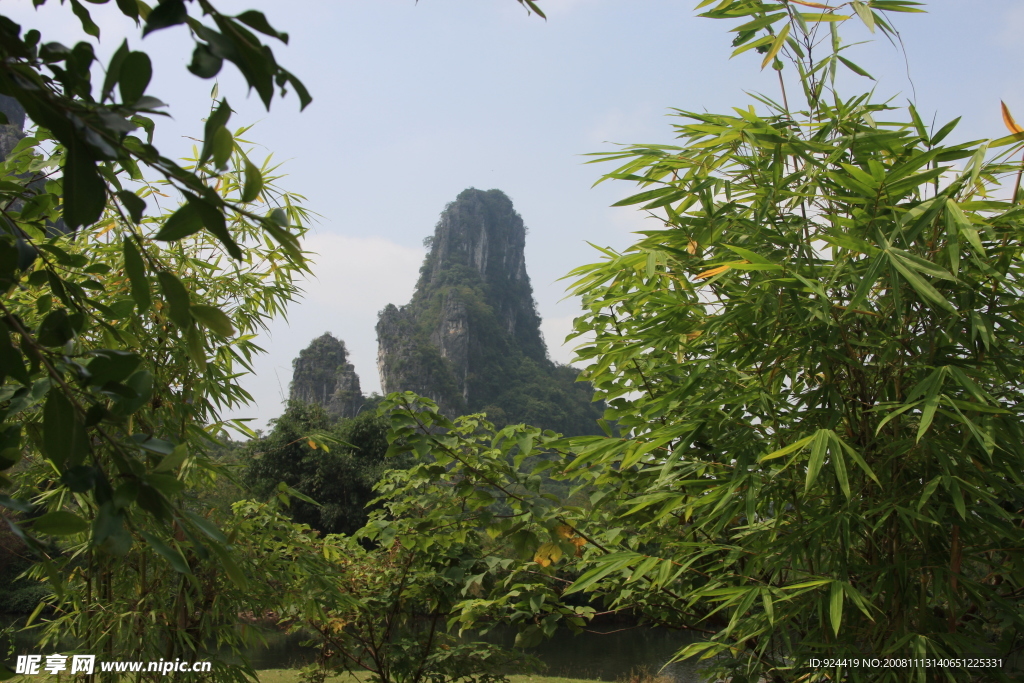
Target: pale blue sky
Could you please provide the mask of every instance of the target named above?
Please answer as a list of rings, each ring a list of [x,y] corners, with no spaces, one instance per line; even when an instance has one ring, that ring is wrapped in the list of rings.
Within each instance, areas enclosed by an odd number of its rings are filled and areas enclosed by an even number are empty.
[[[308,207],[322,216],[307,246],[320,254],[304,300],[260,342],[270,352],[257,362],[258,375],[245,382],[258,404],[236,414],[256,418],[256,427],[277,415],[290,378],[292,358],[314,337],[328,330],[346,341],[365,391],[379,389],[374,326],[379,308],[408,302],[423,254],[422,239],[431,232],[443,207],[465,187],[498,188],[509,194],[528,227],[527,261],[552,358],[567,362],[570,352],[559,346],[578,308],[557,280],[574,266],[598,259],[586,241],[624,249],[645,220],[633,210],[608,208],[632,189],[624,183],[592,186],[602,169],[584,164],[583,153],[614,149],[610,143],[672,143],[668,108],[721,112],[753,102],[744,90],[778,95],[773,72],[760,72],[756,53],[730,60],[730,23],[695,18],[696,0],[540,0],[549,21],[530,16],[513,0],[298,0],[291,3],[220,0],[221,11],[262,10],[276,27],[291,34],[290,46],[272,45],[278,61],[304,81],[315,101],[301,114],[295,97],[275,101],[269,114],[244,90],[240,76],[228,64],[219,77],[220,88],[237,112],[233,124],[258,123],[248,136],[285,161],[283,187],[306,195]],[[917,107],[927,121],[964,117],[954,140],[1003,136],[998,101],[1003,99],[1024,122],[1024,4],[1016,0],[941,0],[927,4],[928,15],[896,15],[908,61],[882,37],[845,53],[878,78],[877,91],[902,104],[916,92]],[[191,144],[183,136],[200,137],[211,84],[187,73],[191,42],[182,26],[141,38],[132,25],[107,7],[88,4],[104,30],[98,52],[109,55],[124,37],[153,55],[156,75],[148,93],[168,102],[173,121],[159,121],[157,143],[165,153],[185,153]],[[71,42],[82,36],[69,10],[54,1],[34,12],[30,0],[3,0],[3,14],[43,32],[43,39]],[[871,88],[871,81],[850,77],[844,90],[848,95]],[[843,30],[848,42],[872,37],[860,26]]]

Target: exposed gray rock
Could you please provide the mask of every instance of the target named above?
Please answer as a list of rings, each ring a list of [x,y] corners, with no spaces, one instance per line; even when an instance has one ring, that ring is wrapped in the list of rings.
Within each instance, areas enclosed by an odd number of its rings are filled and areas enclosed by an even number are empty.
[[[8,96],[0,95],[0,110],[7,118],[8,124],[0,124],[0,159],[5,159],[24,136],[24,127],[27,113],[17,100]]]
[[[0,124],[0,160],[6,159],[21,140],[25,138],[24,128],[26,121],[26,111],[16,99],[5,95],[0,95],[0,110],[7,119],[8,124]],[[58,218],[57,222],[48,224],[48,230],[51,235],[68,232],[62,218]],[[43,193],[45,189],[45,181],[42,177],[29,182],[27,189],[38,193]],[[16,211],[21,209],[22,203],[19,199],[11,205],[10,210]],[[27,178],[26,174],[18,177]]]
[[[592,392],[588,384],[573,384],[578,373],[570,367],[557,366],[548,359],[525,262],[526,227],[508,197],[499,190],[481,191],[470,187],[444,208],[432,237],[425,242],[431,246],[410,304],[400,307],[389,305],[381,312],[377,326],[379,347],[378,364],[383,392],[411,391],[435,400],[442,411],[452,416],[484,410],[496,424],[527,422],[568,433],[593,433],[603,407],[589,403]]]
[[[290,388],[290,398],[297,401],[321,404],[330,415],[339,418],[355,417],[364,401],[358,376],[352,364],[347,361],[347,352],[343,341],[337,339],[328,332],[316,339],[293,360],[293,377]]]

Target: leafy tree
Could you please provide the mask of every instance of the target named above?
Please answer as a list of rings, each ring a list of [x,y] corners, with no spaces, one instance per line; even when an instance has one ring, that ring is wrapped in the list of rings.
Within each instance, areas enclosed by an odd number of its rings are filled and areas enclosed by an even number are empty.
[[[29,533],[12,526],[39,556],[31,575],[50,582],[53,617],[45,629],[46,638],[75,638],[85,651],[105,657],[132,651],[153,659],[196,659],[212,639],[237,648],[243,637],[233,631],[239,605],[216,600],[214,584],[225,579],[247,585],[232,555],[232,543],[217,529],[215,517],[195,497],[225,471],[208,453],[227,424],[218,418],[219,410],[251,399],[238,383],[258,349],[252,338],[297,292],[293,279],[302,268],[289,260],[283,248],[261,238],[261,227],[239,214],[227,227],[235,243],[245,250],[242,263],[228,259],[222,244],[202,231],[165,247],[137,238],[164,230],[173,218],[147,218],[133,226],[123,225],[121,215],[110,209],[99,224],[74,234],[36,239],[37,264],[1,304],[35,367],[19,369],[30,385],[5,384],[3,409],[14,433],[25,430],[24,459],[11,471],[15,494],[6,504],[31,510],[19,501],[33,501]],[[256,167],[241,148],[243,130],[237,130],[233,154],[225,171],[199,165],[201,175],[217,174],[220,193],[235,198],[243,192],[247,167]],[[295,196],[277,190],[272,166],[263,163],[259,198],[263,205],[278,206],[300,235],[305,215]],[[23,178],[25,169],[59,163],[59,158],[39,154],[39,134],[21,142],[22,149],[6,161],[8,177]],[[151,280],[138,270],[145,261],[156,272],[167,299],[152,301]],[[156,182],[138,191],[142,197],[160,193],[165,186]],[[138,232],[123,241],[111,236],[118,229]],[[54,296],[54,271],[60,273],[60,295]],[[226,667],[223,675],[239,677],[239,668]],[[57,216],[52,209],[39,215],[40,222]],[[91,322],[80,310],[88,303]],[[42,330],[35,340],[26,330]],[[43,545],[36,537],[51,539],[52,545]]]
[[[206,592],[195,571],[216,572],[218,566],[241,582],[226,538],[186,504],[184,492],[216,469],[202,452],[223,426],[219,411],[250,399],[236,379],[251,369],[254,333],[296,294],[292,279],[307,268],[298,240],[304,231],[302,210],[272,186],[271,168],[254,164],[240,144],[244,130],[229,130],[230,106],[222,99],[206,121],[204,141],[190,166],[166,158],[152,143],[155,118],[164,105],[147,91],[153,68],[149,56],[123,42],[106,66],[103,83],[92,83],[94,49],[88,41],[67,48],[0,15],[0,93],[18,101],[38,128],[0,168],[0,281],[6,293],[0,302],[0,469],[9,472],[24,457],[16,477],[2,476],[0,484],[19,491],[0,497],[5,508],[27,511],[30,497],[48,509],[29,528],[13,527],[39,559],[35,574],[49,577],[71,634],[81,634],[85,646],[146,653],[157,644],[142,637],[138,613],[117,615],[96,606],[119,591],[146,585],[148,558],[159,556],[182,575],[174,599],[181,610]],[[295,90],[303,107],[311,100],[301,82],[279,64],[257,33],[286,43],[288,39],[255,10],[228,17],[207,0],[162,0],[153,7],[140,0],[117,0],[118,9],[141,27],[143,35],[178,25],[187,26],[196,44],[189,70],[203,79],[217,75],[225,60],[233,63],[268,108],[276,88]],[[166,648],[193,658],[206,636],[166,621]],[[71,0],[70,7],[88,37],[100,33],[83,2]],[[153,194],[170,198],[176,209],[167,216],[146,215]],[[63,536],[74,548],[54,557],[37,537]],[[55,236],[50,228],[59,219],[72,236]],[[174,615],[152,603],[147,614]],[[34,152],[41,145],[54,150],[53,155]],[[517,1],[539,13],[530,0]]]
[[[762,68],[794,66],[800,105],[758,96],[759,105],[721,115],[677,111],[679,145],[637,145],[597,159],[621,164],[604,178],[639,182],[642,191],[619,204],[640,206],[665,222],[624,253],[604,250],[606,260],[573,271],[586,308],[575,329],[595,336],[578,354],[624,437],[542,438],[542,447],[564,455],[555,471],[592,491],[589,509],[559,508],[527,485],[532,477],[508,462],[514,437],[524,458],[533,449],[529,431],[468,434],[437,417],[426,401],[392,415],[395,443],[439,461],[416,472],[464,497],[479,529],[500,542],[517,542],[521,568],[546,577],[544,598],[524,605],[541,624],[581,593],[658,623],[703,634],[677,656],[704,656],[710,674],[730,681],[1010,681],[1006,665],[1024,646],[1024,526],[1021,349],[1024,336],[1020,267],[1024,250],[1019,163],[1006,160],[1024,147],[1024,132],[1003,109],[1010,137],[943,146],[956,121],[931,131],[911,105],[900,122],[895,108],[835,91],[837,71],[865,72],[848,58],[838,30],[849,19],[893,36],[889,13],[917,11],[916,3],[892,0],[823,5],[818,3],[706,0],[704,17],[738,20],[736,53],[760,50]],[[914,658],[904,668],[810,667],[810,657],[851,658],[867,655]],[[923,660],[961,657],[969,653],[996,659],[1000,667],[928,666]],[[513,523],[495,519],[490,507],[499,494],[515,502]],[[564,559],[577,574],[559,577],[550,570]],[[469,598],[460,606],[469,616],[479,603]]]
[[[87,41],[67,49],[0,16],[0,93],[18,100],[38,128],[16,146],[0,168],[0,276],[5,292],[0,304],[0,450],[8,493],[0,503],[15,510],[43,509],[27,529],[15,522],[14,529],[37,558],[34,576],[50,580],[60,621],[93,652],[145,652],[165,646],[182,657],[194,657],[203,640],[168,621],[165,641],[145,643],[138,625],[128,623],[153,605],[143,605],[129,619],[96,607],[118,588],[147,586],[146,563],[171,562],[182,590],[170,594],[180,607],[203,591],[195,569],[231,571],[230,544],[187,504],[184,492],[217,470],[203,452],[224,427],[219,412],[250,399],[236,379],[251,369],[255,333],[295,295],[294,277],[306,268],[297,240],[304,231],[302,209],[274,187],[273,168],[250,160],[240,131],[227,128],[230,106],[221,100],[206,123],[206,141],[188,166],[168,160],[152,146],[153,117],[163,105],[146,93],[152,70],[149,56],[123,44],[112,57],[103,83],[92,84],[93,49]],[[153,8],[130,0],[117,5],[126,16],[145,21],[144,33],[187,22],[198,42],[191,70],[207,78],[217,73],[224,58],[234,62],[268,105],[276,83],[296,88],[304,104],[309,96],[247,27],[284,40],[257,11],[227,18],[206,2],[199,3],[213,27],[190,17],[182,0],[165,1]],[[99,36],[86,8],[76,0],[70,5],[88,35]],[[168,216],[146,215],[161,195],[176,207]],[[53,234],[59,219],[71,235]],[[59,539],[58,552],[41,539]]]
[[[0,93],[16,99],[40,129],[26,145],[48,140],[58,145],[53,157],[29,159],[23,155],[17,167],[8,165],[0,191],[4,235],[0,235],[0,279],[7,290],[29,284],[38,290],[39,300],[58,302],[30,317],[4,301],[0,310],[0,378],[15,399],[45,402],[49,434],[67,433],[67,438],[52,437],[39,449],[59,473],[81,465],[104,449],[111,449],[132,479],[152,472],[133,437],[179,443],[183,433],[217,420],[208,402],[182,423],[145,425],[153,431],[135,432],[132,416],[150,399],[146,376],[161,359],[142,352],[116,325],[123,320],[145,321],[150,313],[167,316],[167,336],[156,335],[159,345],[172,338],[190,351],[190,360],[204,373],[205,328],[225,338],[233,333],[228,315],[204,300],[204,287],[149,255],[153,239],[174,243],[196,234],[210,234],[202,259],[233,259],[241,274],[252,257],[233,227],[240,222],[250,226],[244,236],[251,240],[265,233],[281,271],[273,279],[280,284],[306,265],[297,239],[302,232],[288,206],[269,207],[258,202],[267,181],[261,169],[243,156],[241,172],[231,175],[231,192],[224,191],[225,174],[238,147],[228,123],[232,109],[222,99],[206,121],[203,145],[192,168],[163,157],[152,143],[154,118],[165,105],[146,92],[153,72],[149,56],[122,43],[106,66],[103,83],[92,84],[93,46],[84,40],[71,48],[52,42],[0,15]],[[277,63],[270,47],[262,43],[257,33],[287,43],[288,35],[273,28],[262,13],[250,10],[233,17],[222,13],[209,0],[162,0],[153,7],[140,0],[117,0],[118,9],[142,28],[142,36],[174,26],[186,25],[196,43],[189,70],[203,79],[218,75],[225,60],[233,63],[268,108],[277,89],[294,88],[303,107],[312,100],[300,81]],[[118,309],[105,304],[106,285],[85,254],[62,258],[46,227],[59,217],[72,233],[80,228],[109,227],[103,238],[120,252],[123,278],[112,280],[120,285],[131,280],[131,299]],[[182,199],[180,206],[156,231],[147,230],[145,191],[132,190],[148,176]],[[24,437],[20,409],[0,414],[3,464],[9,467],[18,457]],[[88,476],[71,486],[63,481],[64,495],[84,494],[98,507],[105,501],[104,487]],[[73,343],[92,334],[103,340],[87,348],[105,359],[89,372]],[[100,32],[83,2],[69,3],[85,34],[97,38]],[[187,411],[195,389],[175,377],[164,386],[183,401],[172,404]],[[279,310],[282,300],[271,297],[264,302],[271,315]],[[543,16],[531,0],[516,1]],[[116,413],[103,408],[109,400],[119,402]],[[236,391],[229,403],[246,397]],[[189,14],[196,7],[206,20]],[[166,499],[151,507],[165,509]],[[104,381],[90,384],[91,375]]]
[[[494,681],[513,663],[508,653],[487,644],[455,638],[486,631],[498,623],[512,623],[522,630],[516,645],[528,646],[553,633],[560,623],[579,629],[593,610],[585,606],[565,606],[557,599],[561,586],[550,559],[542,559],[543,571],[519,561],[536,555],[576,551],[584,543],[560,520],[557,496],[541,494],[541,477],[520,467],[525,459],[539,460],[557,434],[519,425],[497,430],[480,415],[461,416],[453,422],[438,413],[435,402],[407,393],[389,395],[379,409],[390,421],[388,457],[417,459],[409,467],[387,471],[375,488],[381,503],[338,561],[351,578],[348,589],[360,602],[316,627],[328,649],[336,654],[335,668],[368,668],[381,683],[460,680]],[[359,541],[372,541],[372,547],[364,550]],[[545,544],[538,542],[538,533],[551,541]]]
[[[246,463],[244,477],[256,495],[263,498],[274,495],[282,482],[306,497],[292,501],[289,509],[293,519],[326,534],[353,534],[366,523],[368,516],[367,506],[375,497],[373,487],[385,470],[384,456],[388,447],[386,439],[388,421],[372,412],[364,412],[356,417],[335,424],[320,404],[290,401],[284,414],[274,420],[271,434],[245,445],[240,457]],[[401,466],[399,462],[391,462],[390,467]]]
[[[841,69],[868,75],[849,59],[838,29],[849,19],[893,37],[889,14],[916,11],[917,2],[874,0],[833,5],[800,2],[702,1],[703,17],[742,21],[734,30],[736,54],[757,50],[763,67],[779,69],[783,102],[757,97],[760,107],[738,108],[729,114],[677,112],[679,145],[633,146],[597,159],[622,164],[603,178],[639,182],[643,191],[618,203],[640,206],[665,222],[625,252],[574,271],[586,310],[575,329],[597,335],[580,355],[591,362],[587,374],[628,434],[625,439],[576,444],[568,470],[600,489],[590,529],[610,553],[588,557],[588,570],[569,590],[601,593],[614,606],[633,606],[662,621],[709,632],[679,655],[707,655],[713,672],[736,681],[907,680],[908,669],[809,670],[809,656],[955,657],[969,652],[1007,659],[1022,649],[1022,386],[1020,379],[1023,326],[1020,267],[1024,237],[1018,182],[1009,197],[1001,179],[1019,177],[1022,165],[1004,160],[1021,150],[1024,136],[1008,117],[1011,137],[955,145],[942,145],[957,121],[930,131],[912,105],[903,114],[869,96],[845,97],[834,89]],[[997,670],[913,666],[915,680],[1008,680]],[[782,81],[784,63],[798,78]],[[613,541],[622,523],[634,530]]]

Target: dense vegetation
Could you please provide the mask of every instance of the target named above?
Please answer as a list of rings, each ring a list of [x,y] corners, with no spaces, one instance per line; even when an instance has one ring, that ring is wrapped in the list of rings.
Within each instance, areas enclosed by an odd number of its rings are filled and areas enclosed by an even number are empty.
[[[810,656],[994,657],[1007,662],[1024,648],[1024,446],[1020,348],[1024,340],[1020,265],[1024,248],[1020,153],[1024,131],[1003,108],[1009,137],[944,146],[956,122],[932,131],[917,114],[835,91],[837,71],[865,72],[847,58],[838,28],[848,19],[891,35],[888,13],[917,11],[907,0],[853,0],[835,7],[802,1],[704,0],[705,17],[739,21],[734,46],[779,71],[782,98],[725,114],[678,112],[678,145],[640,145],[598,158],[620,164],[604,178],[640,183],[641,192],[620,202],[650,211],[665,223],[627,250],[573,271],[585,307],[575,329],[594,338],[579,354],[621,435],[562,437],[534,426],[493,424],[474,414],[451,421],[428,398],[393,393],[373,412],[333,425],[316,406],[291,405],[269,434],[241,449],[261,500],[228,500],[231,463],[218,410],[248,397],[235,382],[256,349],[249,336],[294,297],[303,215],[295,197],[274,188],[271,168],[252,163],[240,130],[226,129],[226,104],[217,104],[207,124],[207,142],[187,169],[166,161],[125,126],[148,126],[148,56],[125,49],[115,57],[99,100],[89,84],[90,47],[59,50],[1,20],[0,91],[20,99],[40,128],[3,163],[7,232],[0,236],[0,372],[0,454],[6,471],[1,504],[21,514],[4,546],[33,558],[28,576],[47,588],[44,649],[70,636],[77,650],[111,658],[215,660],[214,679],[242,681],[254,672],[222,655],[251,644],[254,630],[237,625],[267,619],[315,633],[322,655],[304,678],[321,681],[329,670],[366,667],[382,683],[500,679],[509,653],[454,636],[508,622],[520,628],[520,646],[587,623],[597,610],[634,613],[649,621],[703,634],[679,656],[704,656],[710,672],[729,681],[1008,681],[1020,671],[915,665],[900,669],[808,666]],[[184,2],[168,0],[142,12],[149,30],[187,22],[199,40],[191,70],[209,77],[229,58],[268,102],[275,84],[302,88],[244,26],[281,39],[257,12],[227,18],[200,0],[216,30],[188,16]],[[143,214],[143,196],[171,188],[184,193],[182,206],[164,217]],[[450,286],[483,317],[486,292],[454,270]],[[545,476],[579,486],[575,498],[544,490]],[[164,175],[163,185],[144,182],[139,163]],[[370,483],[378,498],[356,530]],[[61,215],[75,238],[46,230]],[[92,29],[85,6],[72,3],[87,33]],[[129,16],[144,6],[118,2]]]
[[[233,455],[244,467],[244,479],[253,494],[261,498],[270,497],[282,482],[315,503],[294,499],[288,512],[295,521],[306,524],[324,534],[353,534],[364,526],[368,517],[367,505],[377,496],[372,490],[386,469],[400,467],[402,463],[395,460],[386,462],[388,419],[377,415],[372,406],[354,418],[334,422],[319,404],[290,402],[285,412],[273,422],[271,432],[244,445]],[[329,449],[311,447],[308,436],[319,433],[323,441],[330,444]]]

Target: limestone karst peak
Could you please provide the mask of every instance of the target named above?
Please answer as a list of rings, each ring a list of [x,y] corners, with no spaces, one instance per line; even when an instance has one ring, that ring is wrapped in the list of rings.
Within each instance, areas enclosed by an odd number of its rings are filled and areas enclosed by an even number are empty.
[[[496,424],[527,422],[564,432],[589,433],[596,430],[595,419],[600,416],[600,407],[589,402],[592,392],[588,385],[575,383],[577,370],[554,364],[548,359],[525,262],[526,226],[503,191],[470,188],[460,193],[441,213],[411,301],[403,306],[388,305],[381,313],[377,326],[379,348],[378,363],[383,393],[410,390],[435,400],[444,412],[455,415],[484,410]]]
[[[321,404],[330,415],[339,418],[355,417],[364,401],[358,376],[348,358],[345,343],[328,332],[313,340],[293,361],[293,377],[290,387],[290,400]]]

